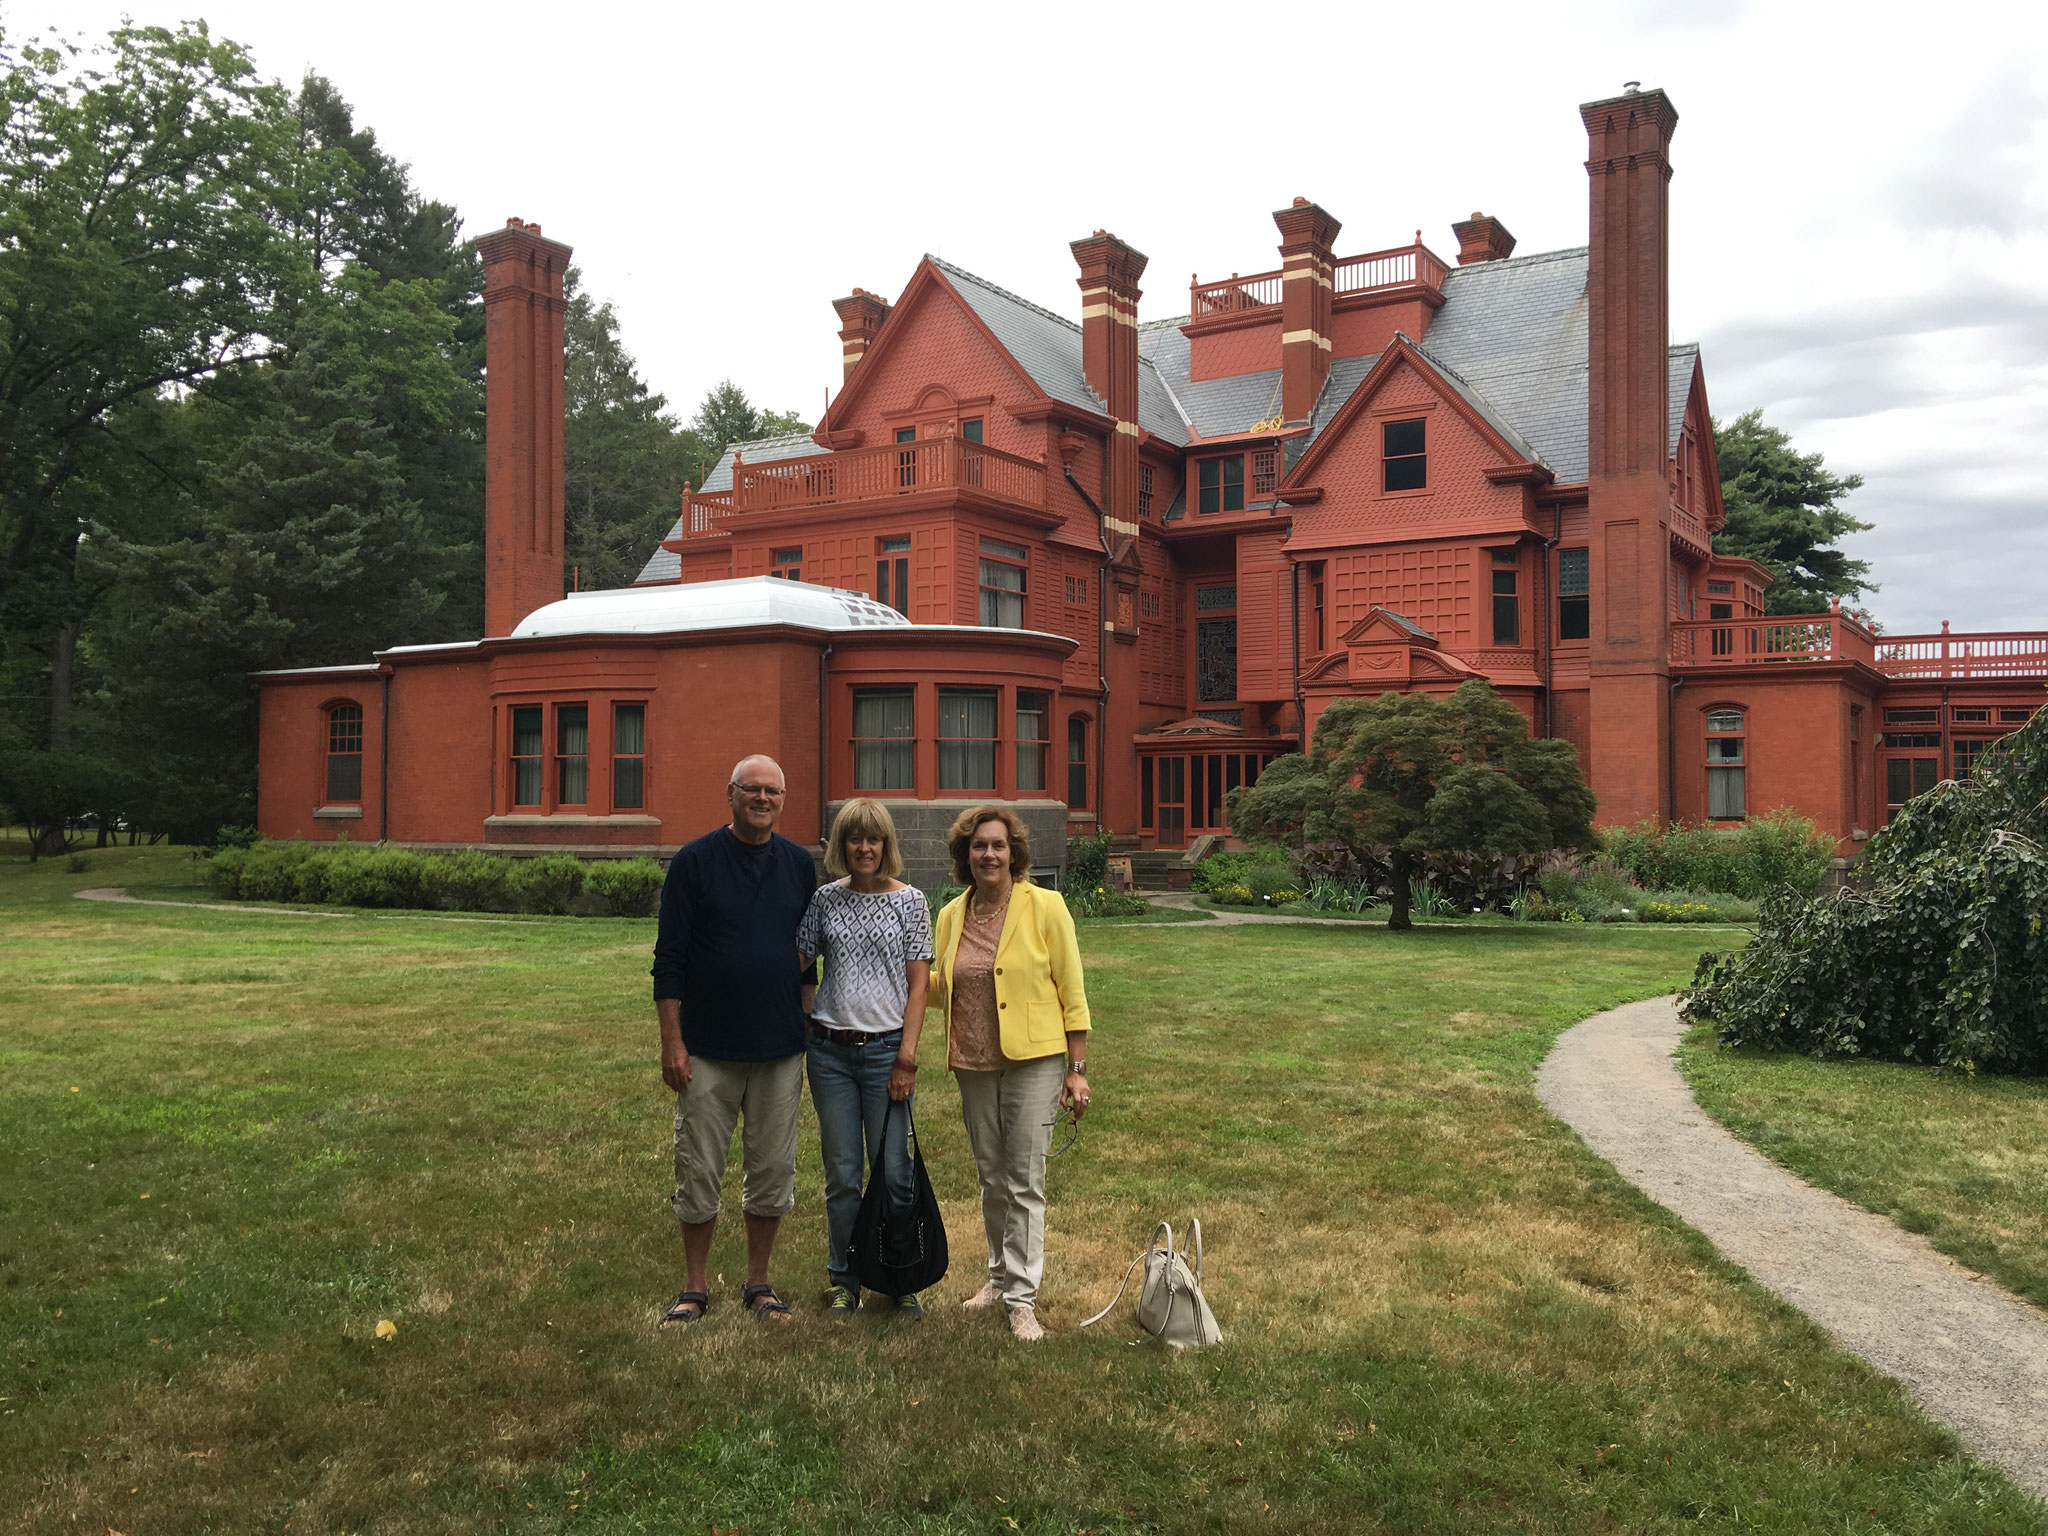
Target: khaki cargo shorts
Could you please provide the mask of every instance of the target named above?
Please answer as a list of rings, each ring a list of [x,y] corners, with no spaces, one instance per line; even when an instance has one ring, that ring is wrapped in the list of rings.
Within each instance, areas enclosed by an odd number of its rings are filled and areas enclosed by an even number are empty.
[[[750,1216],[781,1217],[793,1209],[795,1153],[804,1059],[800,1053],[777,1060],[758,1062],[723,1061],[692,1055],[690,1087],[677,1096],[673,1142],[674,1190],[670,1206],[681,1222],[693,1225],[712,1220],[721,1210],[721,1187],[736,1123],[741,1127],[743,1167],[742,1210]]]

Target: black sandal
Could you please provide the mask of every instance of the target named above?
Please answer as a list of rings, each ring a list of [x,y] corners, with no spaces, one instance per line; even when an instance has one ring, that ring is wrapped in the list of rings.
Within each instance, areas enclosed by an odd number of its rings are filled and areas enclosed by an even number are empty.
[[[708,1310],[709,1296],[706,1292],[683,1290],[677,1297],[661,1318],[658,1326],[666,1326],[692,1323],[701,1319]],[[692,1307],[696,1310],[685,1310]]]
[[[788,1304],[769,1283],[744,1285],[742,1292],[742,1304],[759,1322],[771,1316],[788,1316],[791,1310]]]

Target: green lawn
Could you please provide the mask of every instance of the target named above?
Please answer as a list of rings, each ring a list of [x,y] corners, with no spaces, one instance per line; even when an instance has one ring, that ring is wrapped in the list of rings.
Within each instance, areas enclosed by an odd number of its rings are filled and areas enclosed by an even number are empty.
[[[515,1531],[1123,1532],[2048,1531],[2048,1513],[1960,1455],[1952,1439],[1597,1161],[1533,1099],[1531,1073],[1559,1029],[1592,1011],[1682,984],[1701,941],[1681,929],[1547,925],[1374,928],[1094,925],[1082,934],[1096,1019],[1095,1111],[1051,1178],[1044,1345],[1015,1347],[994,1320],[939,1307],[923,1326],[823,1322],[820,1184],[811,1134],[776,1276],[806,1305],[788,1329],[757,1327],[738,1312],[736,1234],[720,1232],[712,1318],[665,1334],[652,1321],[679,1282],[679,1246],[665,1209],[670,1101],[659,1086],[645,979],[650,921],[313,918],[75,902],[78,887],[189,885],[193,866],[176,850],[105,850],[88,867],[0,865],[0,1522],[17,1531]],[[1202,1215],[1224,1348],[1177,1357],[1125,1346],[1125,1326],[1075,1334],[1159,1216]],[[922,1124],[957,1256],[948,1297],[974,1288],[979,1227],[972,1171],[945,1074],[927,1069]]]
[[[1805,1178],[1925,1235],[1938,1249],[2048,1308],[2048,1080],[1939,1073],[1929,1068],[1849,1059],[1831,1061],[1716,1046],[1709,1027],[1689,1032],[1679,1059],[1703,1107],[1740,1136]]]

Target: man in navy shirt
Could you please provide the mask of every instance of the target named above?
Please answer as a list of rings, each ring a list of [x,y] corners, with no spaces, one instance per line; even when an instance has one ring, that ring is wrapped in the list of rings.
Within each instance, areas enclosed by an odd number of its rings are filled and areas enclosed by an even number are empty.
[[[663,1081],[676,1092],[673,1209],[682,1227],[687,1284],[663,1317],[664,1324],[694,1322],[708,1308],[707,1262],[720,1205],[720,1189],[736,1122],[741,1128],[747,1266],[741,1301],[758,1318],[789,1319],[789,1308],[767,1279],[779,1222],[793,1206],[795,1146],[805,1047],[804,1023],[816,974],[800,972],[795,935],[817,882],[812,856],[774,831],[785,804],[785,778],[775,761],[757,754],[735,765],[729,786],[731,823],[682,847],[669,866],[662,893],[652,975],[661,1039]]]

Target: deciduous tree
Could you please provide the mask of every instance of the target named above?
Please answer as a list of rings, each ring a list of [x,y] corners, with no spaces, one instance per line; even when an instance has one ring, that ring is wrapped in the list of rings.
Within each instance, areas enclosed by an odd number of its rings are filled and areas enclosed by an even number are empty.
[[[1278,843],[1297,852],[1319,845],[1341,845],[1365,860],[1382,848],[1391,850],[1391,928],[1411,927],[1409,886],[1419,855],[1434,852],[1528,853],[1589,843],[1595,802],[1579,770],[1576,749],[1562,740],[1532,738],[1525,717],[1483,681],[1474,678],[1443,699],[1415,692],[1335,701],[1319,717],[1308,753],[1278,757],[1253,786],[1233,793],[1229,805],[1232,830],[1245,841]]]

